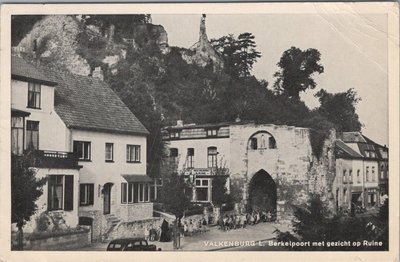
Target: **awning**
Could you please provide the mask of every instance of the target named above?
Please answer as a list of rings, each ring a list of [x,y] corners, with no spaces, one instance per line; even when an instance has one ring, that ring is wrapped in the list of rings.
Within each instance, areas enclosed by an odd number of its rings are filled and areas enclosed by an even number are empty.
[[[11,116],[20,117],[25,117],[30,115],[30,112],[25,111],[13,108],[11,108]]]
[[[145,175],[129,174],[124,174],[126,175],[122,175],[122,176],[126,181],[130,183],[139,182],[153,182],[153,181],[149,176]]]

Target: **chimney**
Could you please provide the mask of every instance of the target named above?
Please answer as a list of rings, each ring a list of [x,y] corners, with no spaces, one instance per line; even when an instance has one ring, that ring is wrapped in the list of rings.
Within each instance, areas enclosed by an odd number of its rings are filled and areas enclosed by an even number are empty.
[[[241,122],[240,116],[238,114],[235,120],[236,124],[237,123]]]
[[[102,67],[96,67],[94,71],[92,73],[92,77],[94,78],[101,79],[99,80],[104,81],[104,77],[103,72],[101,68]]]
[[[177,120],[177,126],[179,127],[183,127],[183,120]]]

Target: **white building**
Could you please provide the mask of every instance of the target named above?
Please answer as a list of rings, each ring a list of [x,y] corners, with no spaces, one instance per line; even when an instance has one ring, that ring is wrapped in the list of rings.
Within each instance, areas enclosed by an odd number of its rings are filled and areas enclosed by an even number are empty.
[[[335,191],[336,207],[350,210],[355,208],[362,207],[367,209],[381,206],[381,199],[387,192],[381,184],[387,184],[388,177],[387,173],[388,151],[386,147],[379,145],[366,137],[359,132],[344,132],[338,136],[335,149],[336,153],[336,177],[334,183]]]
[[[37,168],[37,177],[47,176],[48,182],[44,189],[44,193],[37,203],[39,208],[36,217],[44,212],[58,220],[64,219],[67,226],[75,227],[78,223],[92,226],[93,238],[100,238],[114,225],[120,221],[131,221],[152,218],[152,203],[150,203],[150,179],[146,174],[146,137],[148,132],[127,107],[105,83],[95,78],[76,75],[33,65],[18,57],[12,56],[12,153],[21,154],[31,148],[35,156],[41,160]],[[35,229],[35,217],[27,227],[28,231]]]

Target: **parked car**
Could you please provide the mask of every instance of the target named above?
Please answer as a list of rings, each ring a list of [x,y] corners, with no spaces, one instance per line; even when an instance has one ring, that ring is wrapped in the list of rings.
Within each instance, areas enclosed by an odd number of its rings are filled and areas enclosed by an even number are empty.
[[[157,249],[156,245],[148,244],[147,240],[143,238],[127,238],[123,239],[116,239],[111,241],[107,247],[106,251],[161,251],[161,248]]]

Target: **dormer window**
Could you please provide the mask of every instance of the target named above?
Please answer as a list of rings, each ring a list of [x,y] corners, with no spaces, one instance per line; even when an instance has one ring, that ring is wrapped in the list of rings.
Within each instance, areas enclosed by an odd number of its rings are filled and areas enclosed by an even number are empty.
[[[36,83],[28,83],[28,102],[27,107],[32,108],[40,108],[41,100],[41,85]]]
[[[175,138],[179,138],[180,136],[180,132],[176,131],[171,131],[169,132],[170,138],[174,139]]]
[[[218,134],[218,129],[207,129],[207,137],[216,137]]]

